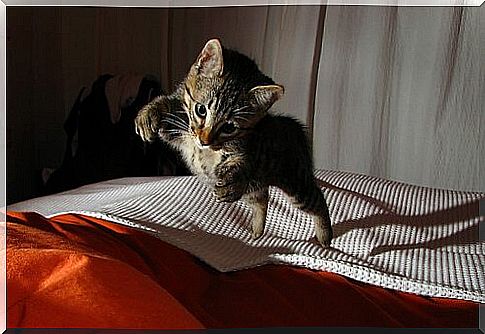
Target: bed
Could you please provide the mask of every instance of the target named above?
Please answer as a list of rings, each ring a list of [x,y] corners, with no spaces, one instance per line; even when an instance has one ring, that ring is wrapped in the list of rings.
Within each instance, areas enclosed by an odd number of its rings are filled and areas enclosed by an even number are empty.
[[[59,194],[42,197],[11,205],[7,209],[7,327],[26,328],[105,328],[172,329],[318,326],[331,327],[438,327],[469,328],[478,327],[478,308],[485,300],[484,264],[485,260],[485,243],[478,239],[479,211],[479,201],[485,197],[482,193],[426,188],[348,172],[318,170],[316,176],[329,204],[335,236],[331,249],[322,249],[313,238],[310,218],[292,207],[279,189],[271,188],[267,227],[263,237],[255,241],[249,237],[249,210],[243,203],[225,204],[216,202],[206,187],[193,177],[155,177],[118,179],[89,185]]]

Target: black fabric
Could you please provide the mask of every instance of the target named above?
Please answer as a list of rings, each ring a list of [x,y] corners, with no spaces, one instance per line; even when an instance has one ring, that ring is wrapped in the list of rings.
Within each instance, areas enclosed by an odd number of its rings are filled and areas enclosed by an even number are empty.
[[[101,76],[93,83],[90,94],[81,101],[82,89],[72,108],[64,124],[64,129],[67,135],[66,149],[62,166],[52,173],[44,188],[44,194],[49,194],[74,188],[87,184],[116,178],[138,176],[173,175],[188,175],[188,172],[178,155],[163,142],[144,143],[135,132],[134,120],[139,110],[154,98],[163,93],[157,80],[147,77],[142,80],[137,97],[128,107],[122,110],[120,121],[115,124],[111,122],[108,104],[105,94],[105,83],[114,76],[107,74]],[[77,132],[77,149],[73,155],[71,146]]]

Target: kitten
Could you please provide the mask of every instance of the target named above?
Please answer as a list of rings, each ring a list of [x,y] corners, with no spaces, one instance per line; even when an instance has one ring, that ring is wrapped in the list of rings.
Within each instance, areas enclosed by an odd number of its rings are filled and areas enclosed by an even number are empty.
[[[191,171],[211,185],[218,200],[225,202],[232,202],[242,199],[252,207],[252,236],[255,240],[263,234],[268,205],[268,186],[275,186],[283,190],[297,207],[314,217],[316,238],[324,246],[329,246],[332,238],[332,231],[327,204],[321,191],[314,180],[312,156],[303,126],[293,118],[269,114],[268,109],[284,94],[284,88],[262,73],[253,61],[238,52],[222,47],[217,38],[207,42],[187,76],[172,95],[158,97],[142,109],[135,120],[137,134],[146,142],[161,138],[180,152]]]

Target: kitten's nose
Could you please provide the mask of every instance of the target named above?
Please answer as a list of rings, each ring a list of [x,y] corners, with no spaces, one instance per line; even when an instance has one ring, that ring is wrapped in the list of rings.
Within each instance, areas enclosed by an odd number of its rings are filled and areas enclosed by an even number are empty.
[[[200,138],[200,143],[204,146],[208,146],[210,145],[210,141],[208,139],[204,139]]]
[[[204,130],[206,131],[202,130],[197,132],[197,134],[200,141],[201,145],[207,146],[211,144],[211,136],[210,131]]]

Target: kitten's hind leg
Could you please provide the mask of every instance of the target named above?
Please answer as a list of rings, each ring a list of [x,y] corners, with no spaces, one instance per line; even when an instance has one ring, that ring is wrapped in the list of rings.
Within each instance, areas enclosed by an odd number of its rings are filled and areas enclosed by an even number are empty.
[[[262,236],[264,232],[265,223],[267,214],[268,203],[269,197],[269,192],[268,187],[262,188],[264,189],[247,194],[243,196],[244,201],[249,204],[252,210],[252,226],[251,224],[252,232],[251,230],[252,238],[255,240]]]
[[[329,212],[324,196],[321,190],[313,180],[304,191],[292,196],[295,205],[303,211],[313,216],[315,235],[320,244],[325,247],[329,247],[333,236],[333,234]]]

